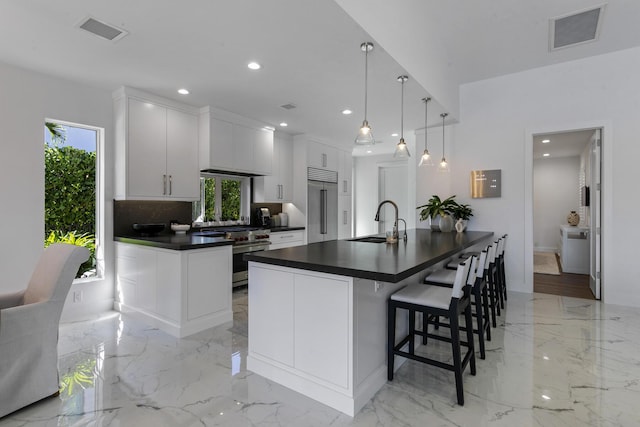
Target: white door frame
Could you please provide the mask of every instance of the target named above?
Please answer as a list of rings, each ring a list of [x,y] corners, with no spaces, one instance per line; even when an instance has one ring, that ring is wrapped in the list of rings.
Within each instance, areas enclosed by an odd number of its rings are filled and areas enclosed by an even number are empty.
[[[602,128],[602,142],[601,193],[601,299],[604,303],[606,296],[606,275],[611,263],[608,256],[612,247],[611,229],[613,187],[612,182],[613,169],[612,165],[613,151],[613,126],[611,120],[596,121],[562,124],[531,128],[525,129],[524,178],[524,212],[525,216],[524,227],[524,257],[522,261],[524,266],[524,282],[526,291],[533,293],[533,161],[533,136],[539,134],[546,134]]]

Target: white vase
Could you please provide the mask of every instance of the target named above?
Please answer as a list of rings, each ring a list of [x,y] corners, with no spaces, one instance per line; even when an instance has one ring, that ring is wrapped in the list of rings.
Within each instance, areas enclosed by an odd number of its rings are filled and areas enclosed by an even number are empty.
[[[440,231],[443,232],[450,232],[452,231],[454,227],[453,218],[449,215],[445,215],[440,217],[439,225],[440,227]]]
[[[460,233],[464,231],[466,227],[466,224],[464,220],[462,219],[458,219],[455,225],[455,228],[458,233]]]
[[[431,231],[440,231],[439,218],[440,218],[439,215],[438,216],[430,218],[430,225]]]

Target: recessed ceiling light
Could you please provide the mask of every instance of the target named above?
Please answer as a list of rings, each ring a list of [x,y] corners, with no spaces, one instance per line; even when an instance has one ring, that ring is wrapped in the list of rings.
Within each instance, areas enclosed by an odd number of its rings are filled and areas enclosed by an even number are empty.
[[[551,399],[550,397],[546,395],[542,395],[541,397],[546,400],[550,400]]]
[[[182,88],[180,89],[178,89],[178,93],[182,95],[188,95],[190,93],[189,90]]]
[[[544,153],[543,155],[544,157],[548,157],[551,155],[548,153]]]
[[[371,150],[367,150],[366,153],[369,154],[373,152]]]
[[[392,133],[391,135],[392,137],[396,137],[400,134],[396,133]]]
[[[285,122],[281,122],[280,125],[282,127],[286,127],[289,125]]]
[[[352,114],[352,110],[348,109],[344,109],[342,112],[343,115],[348,115]]]
[[[258,70],[262,67],[261,66],[259,63],[255,62],[251,62],[247,65],[249,69],[254,70]]]
[[[550,143],[550,140],[548,139],[544,139],[546,140],[542,140],[542,142],[543,144]]]

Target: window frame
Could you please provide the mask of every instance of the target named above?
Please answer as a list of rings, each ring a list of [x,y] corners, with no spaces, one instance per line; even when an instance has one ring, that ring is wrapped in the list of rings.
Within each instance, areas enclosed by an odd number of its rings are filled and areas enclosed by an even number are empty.
[[[105,175],[106,168],[105,161],[105,128],[62,120],[49,118],[45,118],[43,123],[52,122],[67,127],[72,127],[90,130],[96,132],[96,167],[95,176],[96,180],[95,189],[95,247],[96,269],[96,275],[91,277],[81,278],[74,279],[73,283],[84,283],[105,280],[106,276],[105,265],[105,227],[106,223],[105,212],[105,184],[106,180]]]
[[[240,216],[248,217],[250,213],[250,202],[251,178],[249,177],[235,175],[205,172],[200,172],[200,178],[204,178],[215,179],[215,189],[214,210],[217,211],[217,207],[221,207],[222,203],[222,180],[234,180],[240,182]],[[207,220],[204,216],[205,204],[203,198],[205,192],[201,191],[201,197],[200,201],[201,207],[199,215],[202,215],[203,222]],[[191,219],[195,221],[197,217]]]

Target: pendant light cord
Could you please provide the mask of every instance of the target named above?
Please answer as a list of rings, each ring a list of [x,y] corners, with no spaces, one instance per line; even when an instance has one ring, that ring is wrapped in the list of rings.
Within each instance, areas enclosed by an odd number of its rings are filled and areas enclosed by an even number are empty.
[[[441,114],[442,120],[442,131],[443,135],[442,144],[443,150],[442,154],[442,158],[445,159],[445,119],[448,114],[449,113],[443,113]]]
[[[427,139],[428,138],[427,133],[428,110],[428,102],[432,99],[430,98],[429,97],[424,99],[425,103],[425,124],[424,128],[425,136],[425,150],[429,151],[428,150],[428,146]]]
[[[364,117],[365,122],[367,119],[367,103],[368,81],[368,54],[369,48],[368,43],[365,43],[365,96]]]
[[[402,87],[401,85],[401,140],[404,140],[403,135],[403,108],[404,88],[404,84],[406,80],[403,78],[402,77],[401,83]]]

